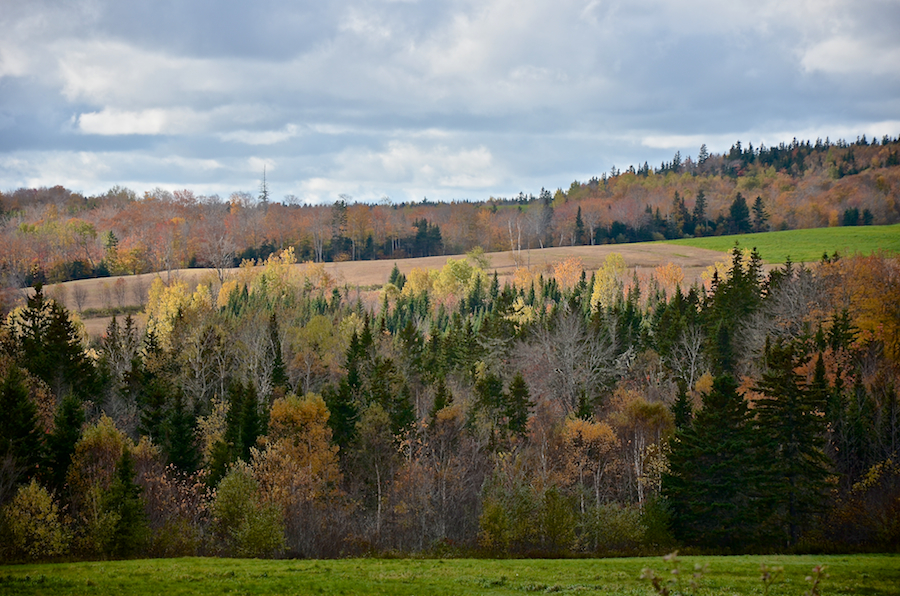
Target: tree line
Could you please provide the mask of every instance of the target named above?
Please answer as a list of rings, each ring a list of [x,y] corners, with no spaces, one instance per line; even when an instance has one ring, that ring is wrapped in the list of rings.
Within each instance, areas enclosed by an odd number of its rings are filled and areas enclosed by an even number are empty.
[[[381,288],[366,293],[332,285],[321,264],[296,265],[292,249],[192,291],[181,281],[153,282],[143,324],[114,318],[100,341],[88,342],[76,319],[38,285],[29,300],[9,313],[0,331],[0,509],[4,559],[206,555],[326,557],[370,553],[561,555],[653,552],[681,545],[717,552],[895,549],[900,535],[900,405],[897,392],[900,351],[900,261],[886,255],[829,257],[810,269],[788,263],[765,274],[758,254],[735,247],[730,260],[711,269],[705,283],[683,288],[683,273],[671,263],[642,278],[614,254],[594,273],[572,258],[547,267],[521,268],[503,285],[478,253],[435,270],[394,271]]]
[[[103,195],[88,197],[61,187],[17,190],[0,194],[0,286],[16,288],[88,277],[131,274],[191,267],[232,268],[246,259],[262,259],[291,246],[299,260],[326,261],[384,259],[465,253],[477,246],[487,251],[517,251],[554,246],[588,245],[759,231],[847,225],[889,224],[900,221],[900,173],[897,138],[885,137],[879,142],[796,141],[769,148],[736,143],[726,154],[710,154],[703,145],[695,160],[677,155],[654,170],[648,165],[612,171],[584,182],[574,181],[569,188],[451,203],[393,203],[388,197],[375,204],[356,203],[344,195],[327,205],[303,205],[293,195],[273,202],[267,188],[258,196],[238,191],[228,197],[200,196],[189,190],[169,191],[158,188],[139,193],[116,186]]]

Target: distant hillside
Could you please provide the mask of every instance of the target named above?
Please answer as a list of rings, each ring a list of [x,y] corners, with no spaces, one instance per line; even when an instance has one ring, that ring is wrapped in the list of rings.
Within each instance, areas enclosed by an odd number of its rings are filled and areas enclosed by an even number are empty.
[[[0,287],[19,287],[77,279],[205,267],[225,270],[247,259],[261,259],[290,245],[300,261],[334,262],[391,260],[465,253],[478,245],[487,252],[600,245],[793,229],[892,224],[900,222],[900,140],[888,137],[871,143],[863,137],[852,143],[823,141],[794,142],[769,148],[736,143],[726,154],[708,154],[703,146],[696,160],[678,155],[655,169],[645,164],[573,182],[568,189],[547,190],[510,197],[486,197],[483,202],[349,204],[340,200],[331,205],[306,205],[262,202],[244,192],[226,198],[198,196],[189,189],[172,193],[157,188],[140,194],[117,186],[101,196],[86,197],[61,187],[18,190],[0,194]]]

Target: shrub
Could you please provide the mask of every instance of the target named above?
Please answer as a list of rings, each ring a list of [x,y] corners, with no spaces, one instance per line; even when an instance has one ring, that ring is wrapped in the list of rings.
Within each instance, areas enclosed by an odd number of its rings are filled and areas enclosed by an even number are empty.
[[[636,550],[644,541],[646,530],[642,522],[640,509],[633,506],[624,506],[614,503],[608,503],[589,509],[583,518],[583,529],[582,540],[587,550],[593,550],[609,552],[624,552]]]
[[[49,492],[34,480],[20,487],[13,499],[4,509],[3,516],[10,535],[11,546],[16,555],[30,559],[42,559],[54,557],[67,552],[69,544],[69,537],[64,528],[57,505]]]
[[[215,528],[227,551],[234,555],[259,557],[276,555],[284,550],[285,544],[284,524],[280,507],[259,501],[259,485],[252,475],[248,466],[242,462],[238,462],[220,482],[212,507]]]

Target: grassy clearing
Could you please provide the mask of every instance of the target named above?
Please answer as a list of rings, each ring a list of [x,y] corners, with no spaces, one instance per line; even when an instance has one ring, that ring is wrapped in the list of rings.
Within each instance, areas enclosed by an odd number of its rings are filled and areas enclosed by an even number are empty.
[[[837,251],[841,254],[863,253],[868,254],[878,250],[900,253],[900,224],[885,226],[871,226],[824,228],[794,230],[740,235],[683,239],[665,242],[669,244],[696,247],[719,251],[730,251],[737,240],[744,247],[756,247],[764,261],[771,263],[784,263],[788,257],[794,262],[811,262],[820,260],[825,251],[830,255]]]
[[[288,561],[196,558],[6,566],[0,568],[0,593],[7,595],[28,594],[165,594],[169,596],[204,593],[269,594],[481,594],[564,593],[644,595],[653,593],[648,581],[640,579],[642,568],[652,567],[658,575],[670,578],[669,565],[657,557],[589,560],[355,559],[338,560]],[[805,578],[816,564],[825,564],[827,576],[819,587],[822,594],[900,594],[900,555],[854,555],[850,556],[777,556],[681,557],[682,574],[689,577],[697,563],[709,565],[694,594],[763,594],[759,565],[783,566],[784,572],[768,593],[774,596],[803,593],[810,588]]]

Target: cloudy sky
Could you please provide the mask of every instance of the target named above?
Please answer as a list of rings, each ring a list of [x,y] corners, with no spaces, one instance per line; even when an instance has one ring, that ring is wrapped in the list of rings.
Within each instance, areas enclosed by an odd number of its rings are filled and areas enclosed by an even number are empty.
[[[228,196],[233,190],[257,193],[264,167],[273,199],[293,195],[306,202],[333,201],[341,193],[360,200],[482,199],[563,187],[616,167],[671,159],[676,150],[695,157],[702,142],[719,153],[736,141],[771,144],[798,138],[900,135],[900,0],[255,0],[0,0],[0,190],[59,184],[93,195],[120,184],[140,192],[157,187]]]

